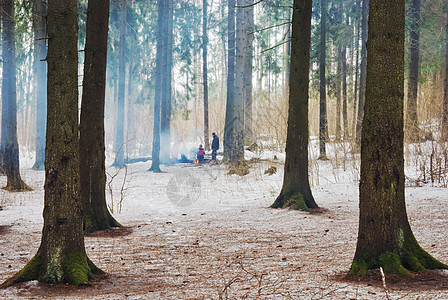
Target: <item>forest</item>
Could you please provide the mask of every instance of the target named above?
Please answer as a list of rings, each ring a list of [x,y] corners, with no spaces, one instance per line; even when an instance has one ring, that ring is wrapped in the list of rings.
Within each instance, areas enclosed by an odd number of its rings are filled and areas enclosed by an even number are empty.
[[[1,20],[0,239],[0,299],[443,299],[448,297],[448,211],[446,191],[448,184],[448,7],[447,1],[385,0],[1,0]]]

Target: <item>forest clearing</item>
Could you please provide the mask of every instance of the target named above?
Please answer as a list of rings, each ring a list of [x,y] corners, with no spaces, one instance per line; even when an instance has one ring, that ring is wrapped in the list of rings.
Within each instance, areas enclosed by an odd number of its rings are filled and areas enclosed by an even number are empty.
[[[446,190],[448,186],[448,5],[447,1],[331,0],[22,0],[3,0],[0,7],[2,39],[0,162],[0,228],[0,299],[448,299],[448,211]]]
[[[254,156],[265,159],[251,164],[251,173],[245,176],[228,175],[224,165],[206,165],[178,164],[164,167],[165,173],[146,172],[150,163],[129,164],[126,177],[123,169],[113,180],[114,217],[126,228],[95,233],[85,238],[86,250],[91,260],[107,274],[84,286],[78,287],[43,284],[33,281],[0,290],[0,299],[138,299],[387,299],[380,275],[372,280],[356,282],[344,280],[354,255],[358,223],[358,184],[355,163],[349,163],[344,170],[341,157],[337,168],[334,157],[329,161],[314,161],[311,170],[312,191],[323,212],[315,213],[269,208],[281,188],[283,173],[284,156],[277,154],[279,159],[275,161],[273,152],[269,151]],[[2,221],[0,247],[0,282],[5,280],[19,270],[31,259],[39,245],[43,220],[43,172],[29,170],[32,161],[28,158],[21,173],[35,191],[24,193],[11,193],[1,190]],[[448,212],[446,188],[427,185],[416,187],[418,176],[413,167],[408,167],[407,206],[411,226],[419,243],[442,262],[448,262],[448,233]],[[414,279],[405,280],[387,276],[386,281],[390,299],[446,299],[448,295],[447,270],[430,272]],[[191,195],[192,202],[182,208],[169,193],[175,177],[179,179],[179,196]],[[271,166],[277,167],[277,173],[270,175],[264,172]],[[108,174],[115,174],[115,168],[108,168]],[[109,191],[107,204],[112,205]],[[246,151],[247,158],[255,155]],[[125,193],[121,200],[123,184]]]

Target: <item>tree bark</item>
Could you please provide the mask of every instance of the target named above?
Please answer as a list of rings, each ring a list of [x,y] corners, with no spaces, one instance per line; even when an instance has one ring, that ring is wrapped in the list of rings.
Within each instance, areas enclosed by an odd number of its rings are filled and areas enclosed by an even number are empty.
[[[366,48],[368,35],[368,29],[369,7],[369,0],[362,0],[362,8],[361,41],[361,63],[360,72],[359,89],[358,106],[358,110],[356,128],[356,144],[360,150],[361,144],[361,138],[364,109],[365,93],[367,66],[367,52]]]
[[[165,22],[167,7],[167,0],[160,0],[158,4],[157,37],[156,56],[155,86],[154,109],[153,145],[152,154],[152,163],[149,171],[157,172],[161,172],[160,167],[160,144],[161,140],[160,133],[161,107],[162,99],[164,93],[162,85],[163,79],[163,73],[165,58],[165,45],[166,40],[164,35],[166,22]]]
[[[406,134],[409,140],[415,142],[419,140],[417,107],[418,87],[419,59],[420,22],[420,9],[421,7],[420,0],[413,0],[411,9],[410,10],[411,15],[410,26],[410,59],[407,103]]]
[[[342,97],[342,121],[343,131],[342,135],[345,141],[349,133],[348,132],[348,125],[347,104],[347,60],[346,56],[347,56],[345,43],[344,41],[341,53],[341,65]]]
[[[45,61],[47,53],[47,48],[45,38],[45,25],[46,6],[42,0],[36,0],[34,18],[33,26],[34,24],[35,48],[34,55],[35,53],[36,73],[37,100],[36,135],[36,159],[32,169],[39,170],[44,170],[45,152],[45,136],[47,101],[46,97],[47,89],[47,82],[46,78],[47,74],[47,66]]]
[[[2,284],[3,288],[17,282],[35,280],[52,284],[63,283],[78,285],[87,283],[94,272],[101,272],[87,257],[84,244],[82,205],[79,196],[79,166],[78,113],[78,50],[77,0],[53,0],[49,1],[47,18],[48,38],[48,53],[47,57],[48,69],[48,106],[46,152],[45,172],[44,221],[41,244],[36,254],[24,268]]]
[[[327,159],[326,154],[326,142],[328,134],[327,123],[326,96],[326,73],[325,75],[326,67],[326,20],[327,0],[321,0],[321,21],[320,44],[319,64],[320,80],[320,86],[319,90],[320,96],[319,123],[319,159]]]
[[[7,177],[7,184],[4,189],[12,191],[25,191],[30,189],[22,180],[20,175],[19,158],[19,147],[17,139],[17,104],[16,81],[16,67],[15,22],[15,12],[14,8],[15,0],[3,0],[2,18],[3,36],[2,54],[3,58],[2,102],[2,165]]]
[[[228,34],[228,50],[227,73],[227,92],[226,105],[225,128],[223,140],[224,154],[226,159],[231,159],[231,150],[233,138],[233,129],[234,125],[232,120],[233,118],[234,103],[235,75],[235,0],[228,0],[228,26],[227,30]]]
[[[308,172],[308,141],[309,137],[308,120],[308,102],[310,58],[310,49],[312,0],[294,0],[292,27],[291,50],[291,61],[290,82],[289,103],[285,166],[283,186],[280,194],[272,205],[273,208],[283,208],[287,207],[295,209],[306,210],[313,209],[318,207],[312,195],[309,183]]]
[[[247,21],[245,12],[245,8],[240,7],[236,9],[236,18],[235,47],[235,75],[234,98],[234,102],[231,119],[232,125],[232,136],[233,138],[230,146],[229,163],[236,173],[240,173],[240,171],[244,170],[244,121],[246,96],[245,65],[247,62]],[[238,6],[245,6],[245,0],[238,1]]]
[[[447,5],[446,10],[447,15],[445,31],[446,36],[445,47],[445,71],[444,90],[443,106],[442,127],[443,140],[448,142],[448,7]]]
[[[86,35],[84,74],[80,123],[80,196],[83,206],[85,232],[92,232],[121,226],[112,216],[107,208],[105,192],[106,179],[105,166],[105,140],[104,117],[107,50],[109,0],[90,0],[88,4],[87,16]]]
[[[207,62],[207,47],[208,43],[207,28],[207,0],[203,0],[203,24],[202,22],[203,30],[202,50],[203,52],[203,86],[204,108],[204,140],[205,148],[208,152],[210,150],[209,133],[209,124],[208,101],[208,85]]]
[[[342,84],[342,45],[339,45],[337,49],[337,75],[335,79],[336,83],[335,82],[336,89],[335,87],[336,93],[336,116],[335,121],[336,119],[335,138],[336,142],[340,142],[341,138],[341,122],[342,94],[342,88],[341,90]]]
[[[353,115],[352,126],[352,137],[354,141],[356,138],[356,132],[357,116],[358,98],[359,66],[359,46],[360,30],[359,26],[355,26],[356,32],[354,45],[356,53],[355,58],[355,78],[353,96],[354,99],[353,104],[353,112],[352,117]],[[361,0],[357,0],[356,3],[356,19],[359,19],[359,14],[360,10],[358,6],[359,6]]]
[[[125,146],[124,135],[124,122],[125,114],[124,116],[125,104],[125,93],[126,89],[125,85],[126,73],[126,29],[127,7],[127,0],[120,0],[120,30],[119,53],[119,59],[118,92],[116,122],[115,155],[115,160],[113,166],[120,168],[123,168],[125,164],[124,161],[124,150]]]
[[[164,46],[164,56],[162,79],[162,84],[163,88],[161,102],[161,130],[160,161],[166,164],[170,164],[170,128],[172,104],[171,105],[172,83],[172,72],[173,32],[173,0],[161,0],[166,2],[165,5],[164,20],[165,26],[164,24],[165,31],[163,32]]]
[[[245,13],[245,17],[247,24],[245,32],[247,36],[246,55],[245,69],[244,73],[245,93],[244,118],[244,137],[246,145],[250,145],[254,142],[253,121],[253,99],[252,94],[253,90],[252,83],[253,70],[252,72],[253,65],[253,61],[254,21],[254,11],[253,0],[247,0],[243,4],[248,7],[244,8]]]
[[[405,186],[403,144],[404,69],[405,1],[370,0],[370,8],[367,53],[369,58],[367,68],[365,110],[362,133],[360,194],[359,199],[359,228],[356,252],[349,275],[366,275],[368,270],[382,267],[386,273],[394,273],[404,276],[410,276],[409,270],[417,272],[429,269],[448,267],[433,258],[420,247],[413,234],[407,218],[405,199]]]
[[[135,154],[136,146],[136,139],[135,112],[135,107],[134,109],[135,104],[134,85],[133,87],[134,79],[134,69],[135,65],[132,58],[128,68],[128,79],[127,108],[126,112],[127,112],[126,118],[127,122],[126,131],[126,138],[127,142],[126,153],[126,162]]]

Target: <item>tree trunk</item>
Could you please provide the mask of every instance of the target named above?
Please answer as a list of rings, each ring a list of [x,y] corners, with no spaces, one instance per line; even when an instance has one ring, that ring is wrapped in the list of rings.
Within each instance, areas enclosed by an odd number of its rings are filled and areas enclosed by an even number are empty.
[[[84,71],[80,125],[80,196],[83,206],[84,218],[84,232],[92,232],[121,226],[112,216],[107,208],[105,192],[106,179],[105,166],[105,140],[104,117],[107,48],[109,0],[90,0],[88,3]]]
[[[326,76],[325,72],[326,68],[326,20],[327,0],[321,0],[321,16],[320,49],[319,59],[320,73],[320,90],[319,88],[320,96],[319,123],[319,148],[320,152],[319,159],[327,159],[326,154],[326,142],[328,134],[327,131],[327,121],[326,98]]]
[[[271,207],[276,208],[282,208],[287,207],[295,209],[306,210],[318,208],[312,195],[309,183],[308,172],[308,141],[309,137],[308,120],[308,102],[310,58],[310,49],[312,0],[294,0],[292,25],[290,86],[289,99],[288,124],[287,130],[286,153],[283,187],[279,195]]]
[[[363,121],[361,157],[361,173],[359,203],[360,210],[358,240],[355,256],[349,274],[363,276],[371,269],[383,268],[386,273],[394,273],[404,276],[410,276],[409,270],[417,272],[429,268],[447,268],[447,266],[434,259],[419,246],[413,234],[407,218],[405,199],[405,186],[403,144],[404,63],[405,9],[405,1],[370,0],[369,29],[367,51],[368,56],[366,90],[365,112]]]
[[[358,77],[359,71],[359,47],[360,29],[357,25],[356,30],[355,41],[354,46],[356,50],[355,63],[355,78],[353,96],[354,99],[353,104],[353,109],[352,132],[353,136],[351,137],[356,140],[356,131],[357,117],[358,95],[358,82],[359,75]],[[361,0],[357,0],[356,3],[356,12],[357,10],[356,17],[357,20],[359,17],[358,13],[360,11],[358,7],[360,3]]]
[[[361,62],[359,86],[358,109],[357,121],[356,128],[356,144],[360,150],[361,143],[361,139],[362,127],[364,111],[364,105],[366,84],[367,62],[367,52],[366,48],[368,35],[368,29],[369,7],[369,0],[362,0],[362,7],[361,42]]]
[[[48,67],[48,106],[46,152],[45,172],[44,221],[41,244],[36,254],[24,268],[2,284],[3,288],[16,282],[36,280],[53,284],[64,283],[79,285],[87,283],[94,272],[101,272],[88,258],[85,251],[84,240],[82,206],[79,197],[79,170],[78,111],[78,49],[77,0],[51,0],[48,5],[47,24],[49,38],[47,59]]]
[[[235,36],[235,77],[234,98],[234,102],[231,121],[233,130],[232,135],[233,138],[230,147],[229,163],[235,170],[237,174],[244,170],[244,121],[246,96],[245,67],[247,60],[247,21],[245,12],[245,8],[238,7],[236,11],[236,24],[237,24]],[[239,6],[245,6],[245,0],[241,0],[237,2]]]
[[[164,14],[165,30],[163,33],[164,43],[164,56],[162,79],[162,86],[163,88],[161,102],[161,130],[160,161],[166,164],[170,164],[170,127],[172,104],[171,105],[172,83],[172,72],[173,32],[173,0],[165,0],[165,10]]]
[[[347,67],[346,48],[345,43],[344,41],[341,53],[341,65],[342,97],[342,119],[343,131],[342,135],[344,139],[345,140],[348,135],[348,126],[347,105]]]
[[[448,7],[447,5],[446,10],[447,15],[445,31],[446,36],[445,47],[445,71],[444,90],[443,106],[442,127],[443,140],[448,142]]]
[[[2,48],[3,62],[2,100],[2,106],[5,106],[2,110],[2,152],[3,160],[2,164],[7,177],[7,181],[6,190],[15,191],[23,191],[30,189],[22,180],[20,175],[19,160],[19,148],[17,138],[17,105],[16,82],[16,62],[15,51],[16,47],[15,43],[15,19],[14,0],[4,0],[2,12],[3,42]]]
[[[44,170],[45,150],[45,137],[47,100],[46,98],[47,82],[46,78],[47,74],[47,66],[45,60],[47,54],[47,50],[45,38],[45,25],[46,6],[42,0],[36,0],[34,18],[33,26],[34,24],[35,46],[35,62],[37,66],[36,68],[37,106],[36,129],[36,159],[32,169],[39,170]]]
[[[246,22],[247,22],[245,33],[247,36],[246,54],[246,58],[244,76],[245,90],[244,121],[244,137],[246,145],[250,145],[254,142],[253,129],[253,103],[252,91],[253,93],[252,80],[253,73],[252,71],[253,65],[253,61],[254,21],[254,11],[253,0],[246,0],[243,4],[248,7],[244,8]]]
[[[166,30],[165,26],[166,22],[167,0],[160,0],[158,4],[157,36],[156,57],[155,86],[154,109],[153,145],[152,154],[152,163],[149,171],[157,172],[161,172],[160,167],[160,145],[161,141],[160,132],[161,108],[162,98],[164,93],[162,85],[163,81],[164,65],[166,53],[164,53],[166,40],[164,34]]]
[[[226,105],[225,128],[223,140],[224,155],[227,159],[231,159],[231,150],[232,146],[234,125],[233,121],[234,101],[235,77],[235,0],[228,0],[228,49],[227,76],[227,92]]]
[[[124,150],[125,146],[124,135],[124,124],[125,98],[125,94],[126,64],[126,29],[127,7],[127,0],[121,0],[120,5],[121,5],[120,12],[120,31],[119,54],[118,96],[116,116],[116,121],[115,156],[115,160],[113,166],[120,168],[123,168],[125,164],[124,161]]]
[[[207,62],[207,47],[208,43],[207,28],[207,0],[203,0],[203,38],[202,42],[203,60],[203,84],[204,110],[204,138],[205,148],[208,152],[210,150],[209,133],[209,124],[208,101],[208,85]]]
[[[420,0],[413,0],[411,9],[410,10],[411,15],[410,26],[410,59],[407,103],[406,134],[409,140],[414,142],[418,141],[419,136],[418,127],[417,105],[418,89],[419,58],[420,21]]]
[[[285,67],[284,71],[285,75],[285,80],[284,87],[285,89],[284,94],[289,96],[288,94],[289,90],[290,78],[290,66],[291,46],[291,24],[289,23],[285,26],[287,31],[287,32],[285,36],[286,42],[285,46],[286,48],[285,63]],[[288,9],[287,16],[287,21],[291,23],[291,11],[292,10]]]
[[[127,109],[127,114],[126,118],[127,122],[126,131],[126,138],[127,142],[126,153],[127,161],[135,154],[136,144],[136,135],[135,116],[135,112],[134,105],[135,107],[134,90],[133,82],[134,78],[134,64],[132,59],[130,60],[128,71],[128,86]]]
[[[340,143],[341,137],[341,115],[342,97],[341,99],[342,93],[341,89],[342,83],[342,45],[339,45],[337,49],[337,75],[335,79],[336,83],[335,82],[336,89],[335,87],[336,93],[336,117],[335,140]]]

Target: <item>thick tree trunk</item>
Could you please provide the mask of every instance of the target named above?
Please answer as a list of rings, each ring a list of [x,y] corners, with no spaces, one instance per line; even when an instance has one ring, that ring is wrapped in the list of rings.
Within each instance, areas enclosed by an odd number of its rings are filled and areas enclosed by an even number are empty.
[[[357,247],[350,274],[355,275],[365,275],[367,270],[382,267],[386,273],[395,273],[405,276],[410,276],[409,270],[417,272],[429,268],[447,268],[447,266],[434,259],[419,246],[413,234],[407,218],[405,199],[405,186],[403,144],[404,58],[405,1],[370,0],[369,29],[367,51],[368,56],[366,90],[365,112],[363,122],[361,158],[361,172],[359,205],[360,215]]]
[[[77,9],[77,0],[51,0],[48,6],[47,24],[49,38],[47,59],[48,65],[48,107],[45,175],[44,223],[41,244],[36,254],[26,267],[2,284],[6,287],[16,282],[34,280],[55,284],[60,283],[66,283],[78,285],[87,283],[94,272],[100,272],[88,258],[85,252],[84,242],[82,206],[79,197],[79,185],[78,100],[78,57],[77,44],[78,40]]]
[[[365,91],[366,87],[367,59],[367,52],[366,48],[368,35],[368,29],[369,7],[369,0],[362,0],[362,8],[361,41],[361,62],[359,86],[358,109],[356,128],[356,144],[360,150],[361,144],[361,139],[362,127],[364,111]]]
[[[7,181],[6,190],[15,191],[22,191],[29,190],[29,187],[22,181],[19,168],[19,148],[17,138],[17,104],[16,83],[15,32],[15,19],[14,0],[3,0],[2,18],[3,36],[2,54],[3,58],[2,102],[3,109],[2,112],[2,152],[3,160],[2,164],[7,177]]]
[[[207,0],[203,0],[203,38],[202,42],[203,60],[203,86],[204,108],[204,140],[205,148],[208,152],[210,150],[209,133],[209,123],[208,100],[208,90],[207,55],[207,47],[208,43],[207,28]]]
[[[411,15],[410,34],[409,38],[410,40],[410,59],[407,101],[406,135],[409,141],[417,142],[419,137],[418,126],[417,106],[418,88],[419,58],[420,22],[420,6],[421,8],[420,0],[413,0],[411,9],[410,10]]]
[[[165,30],[163,34],[164,42],[164,57],[162,79],[162,83],[163,89],[161,101],[161,130],[160,161],[165,164],[170,164],[170,128],[172,104],[171,105],[172,83],[172,72],[173,32],[173,0],[165,0],[166,11],[164,13]]]
[[[327,131],[327,120],[326,97],[326,73],[325,75],[326,67],[326,18],[327,0],[321,0],[321,24],[319,58],[320,87],[319,90],[320,95],[319,124],[319,159],[327,159],[326,154],[326,142],[328,134]]]
[[[34,24],[35,46],[36,79],[37,95],[36,140],[36,159],[32,169],[39,170],[44,170],[45,152],[45,139],[46,119],[47,101],[46,97],[47,89],[47,82],[46,78],[47,74],[47,65],[45,61],[47,50],[45,38],[45,25],[46,6],[42,0],[36,0],[34,18],[33,26]]]
[[[282,208],[287,207],[295,209],[306,210],[318,208],[312,195],[309,183],[308,172],[308,141],[309,137],[308,120],[308,102],[310,55],[311,22],[312,4],[312,0],[294,0],[292,28],[291,51],[291,64],[289,102],[288,122],[286,148],[286,157],[283,186],[280,194],[272,205],[273,208]]]
[[[123,168],[125,164],[124,161],[124,147],[125,149],[124,132],[125,93],[126,65],[126,26],[127,10],[127,0],[121,0],[120,3],[121,7],[120,10],[120,31],[119,54],[119,64],[118,87],[118,95],[116,119],[116,123],[115,154],[115,160],[113,165],[119,168]]]
[[[224,154],[225,158],[230,159],[232,154],[231,151],[232,146],[234,125],[233,121],[234,101],[235,77],[235,0],[228,0],[228,49],[227,74],[227,92],[226,105],[225,128],[223,140]]]
[[[107,207],[105,193],[106,178],[105,167],[105,140],[104,117],[106,70],[109,0],[90,0],[88,4],[86,34],[84,73],[80,126],[80,197],[83,205],[84,219],[84,232],[92,232],[121,226],[111,215]]]

